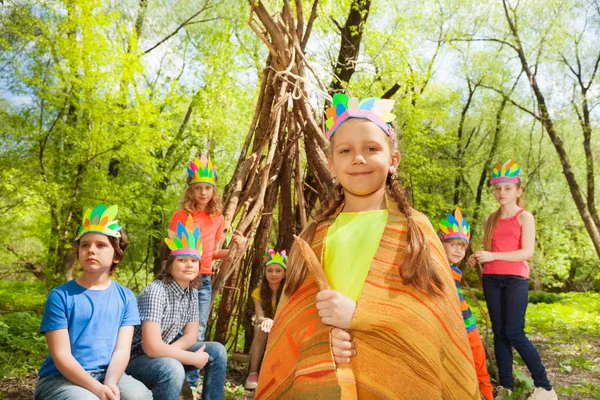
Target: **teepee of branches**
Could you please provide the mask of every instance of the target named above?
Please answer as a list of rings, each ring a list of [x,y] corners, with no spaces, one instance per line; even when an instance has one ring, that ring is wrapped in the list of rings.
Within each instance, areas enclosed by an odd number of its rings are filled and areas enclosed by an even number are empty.
[[[354,0],[344,27],[340,26],[342,42],[334,79],[328,90],[305,57],[305,49],[317,16],[318,0],[314,1],[309,13],[305,13],[300,0],[292,4],[286,0],[280,10],[272,16],[261,0],[250,3],[249,25],[267,47],[269,52],[263,71],[259,94],[251,124],[231,181],[224,191],[224,213],[226,226],[236,223],[236,229],[246,235],[249,244],[242,248],[233,247],[229,257],[222,262],[213,282],[213,300],[221,292],[220,302],[215,307],[216,317],[209,322],[210,329],[214,329],[214,341],[237,343],[241,323],[246,327],[246,347],[250,345],[252,308],[244,305],[249,290],[257,286],[264,270],[263,257],[273,231],[277,231],[276,249],[287,249],[291,247],[293,236],[304,228],[315,205],[326,196],[331,186],[332,178],[328,169],[325,152],[326,142],[323,123],[323,110],[313,108],[308,96],[317,94],[328,101],[331,91],[339,90],[350,78],[353,72],[364,25],[368,16],[370,1]],[[360,35],[350,35],[358,29]],[[278,229],[272,229],[276,220]]]

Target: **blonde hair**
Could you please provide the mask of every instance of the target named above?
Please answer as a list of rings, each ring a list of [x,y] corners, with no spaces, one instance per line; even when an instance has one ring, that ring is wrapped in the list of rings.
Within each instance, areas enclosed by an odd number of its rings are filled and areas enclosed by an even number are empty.
[[[197,211],[200,211],[198,203],[194,195],[193,185],[190,184],[190,180],[188,177],[188,185],[181,200],[180,201],[179,206],[190,214]],[[222,213],[223,206],[222,205],[219,191],[216,185],[213,188],[213,193],[211,198],[206,208],[207,213],[212,216],[217,215]]]
[[[386,193],[397,202],[399,209],[407,218],[407,256],[403,264],[398,266],[398,272],[405,285],[410,285],[422,292],[429,295],[440,295],[439,290],[444,289],[444,282],[440,273],[434,266],[429,246],[424,233],[420,226],[412,219],[412,209],[406,188],[400,185],[396,174],[388,174],[386,181]],[[342,185],[336,184],[333,190],[321,204],[320,208],[311,222],[299,236],[309,243],[312,243],[317,226],[331,217],[345,201]],[[283,292],[289,296],[295,292],[306,278],[307,270],[304,266],[304,260],[295,243],[291,249],[288,263],[286,284]],[[397,137],[393,131],[388,138],[390,153],[397,148]],[[331,156],[331,144],[327,149],[328,155]],[[334,135],[331,140],[333,143]]]
[[[485,224],[484,237],[483,242],[485,251],[491,251],[492,247],[492,238],[494,229],[499,219],[501,211],[500,206],[496,211],[489,215],[487,219]],[[525,203],[521,195],[517,199],[516,203],[518,207],[523,208],[525,207]],[[521,183],[520,178],[517,184],[516,182],[517,189],[521,189]]]

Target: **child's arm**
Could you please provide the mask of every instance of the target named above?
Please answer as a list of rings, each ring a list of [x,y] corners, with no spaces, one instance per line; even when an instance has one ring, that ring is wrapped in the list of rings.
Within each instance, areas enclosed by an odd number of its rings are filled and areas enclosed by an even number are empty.
[[[105,376],[104,383],[107,386],[117,395],[120,393],[117,385],[129,362],[131,346],[134,330],[134,326],[121,326],[118,332],[117,340],[114,351]]]
[[[160,323],[151,321],[142,321],[142,349],[150,358],[168,357],[176,359],[185,365],[192,365],[198,368],[202,368],[208,361],[208,354],[204,352],[205,344],[196,352],[192,352],[178,348],[163,342],[161,336],[161,330]]]
[[[190,321],[184,326],[183,331],[183,335],[178,339],[174,342],[169,345],[179,349],[185,350],[189,348],[193,345],[198,341],[198,331],[199,321]]]
[[[58,371],[69,381],[90,391],[101,399],[117,400],[119,399],[108,386],[101,383],[88,374],[77,360],[72,355],[68,329],[60,329],[45,332],[50,354]]]
[[[246,244],[246,239],[241,232],[240,232],[236,230],[232,238],[232,242],[234,242],[239,246],[237,247],[241,247]],[[220,249],[222,250],[218,250],[213,253],[213,259],[220,259],[224,258],[228,256],[230,252],[230,249]]]
[[[253,297],[254,304],[257,324],[263,332],[269,333],[272,327],[273,321],[271,318],[266,318],[263,310],[262,305],[260,300]]]

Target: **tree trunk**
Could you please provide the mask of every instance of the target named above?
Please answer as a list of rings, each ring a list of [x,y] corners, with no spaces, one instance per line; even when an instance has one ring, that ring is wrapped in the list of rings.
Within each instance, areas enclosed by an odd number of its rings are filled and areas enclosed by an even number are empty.
[[[531,70],[524,52],[516,25],[509,13],[509,7],[506,0],[503,0],[505,14],[510,30],[515,42],[514,50],[515,49],[533,92],[537,102],[537,106],[539,114],[537,117],[544,127],[554,146],[557,153],[573,199],[590,237],[592,241],[598,257],[600,258],[600,228],[595,222],[581,193],[581,189],[573,172],[570,161],[563,142],[555,128],[553,121],[550,116],[547,108],[545,98],[536,80],[536,76]]]

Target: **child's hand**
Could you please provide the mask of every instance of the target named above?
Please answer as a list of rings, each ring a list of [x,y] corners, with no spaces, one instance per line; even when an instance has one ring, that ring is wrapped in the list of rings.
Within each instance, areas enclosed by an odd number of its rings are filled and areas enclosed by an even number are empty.
[[[112,392],[117,400],[120,400],[120,391],[117,385],[113,383],[108,383],[110,384],[104,384],[108,387],[109,387]]]
[[[266,333],[270,333],[273,323],[273,320],[269,318],[265,318],[261,323],[260,326],[261,330]]]
[[[474,266],[478,263],[478,261],[476,257],[475,258],[475,253],[474,253],[469,257],[468,261],[469,265]]]
[[[475,262],[483,263],[490,262],[495,260],[495,256],[494,253],[486,251],[480,251],[476,252],[470,257],[469,262],[470,264],[473,258],[477,261]]]
[[[331,325],[343,329],[348,329],[352,320],[356,307],[356,302],[349,297],[339,292],[332,290],[321,290],[316,297],[316,304],[321,320],[324,324]]]
[[[241,232],[236,230],[233,235],[232,240],[232,241],[236,243],[239,248],[243,248],[243,247],[246,243],[247,239],[245,238]]]
[[[356,345],[351,341],[353,340],[352,335],[348,332],[339,328],[333,328],[331,332],[332,336],[332,348],[334,359],[337,364],[346,364],[350,363],[352,357],[356,356]]]
[[[93,393],[101,400],[120,400],[120,391],[118,397],[114,394],[112,390],[109,386],[101,384],[98,381],[99,385],[94,391],[93,389]]]
[[[203,344],[200,349],[198,349],[195,353],[196,357],[196,361],[193,365],[198,368],[200,369],[204,367],[207,363],[209,359],[209,354],[204,351],[206,347],[207,346]]]

